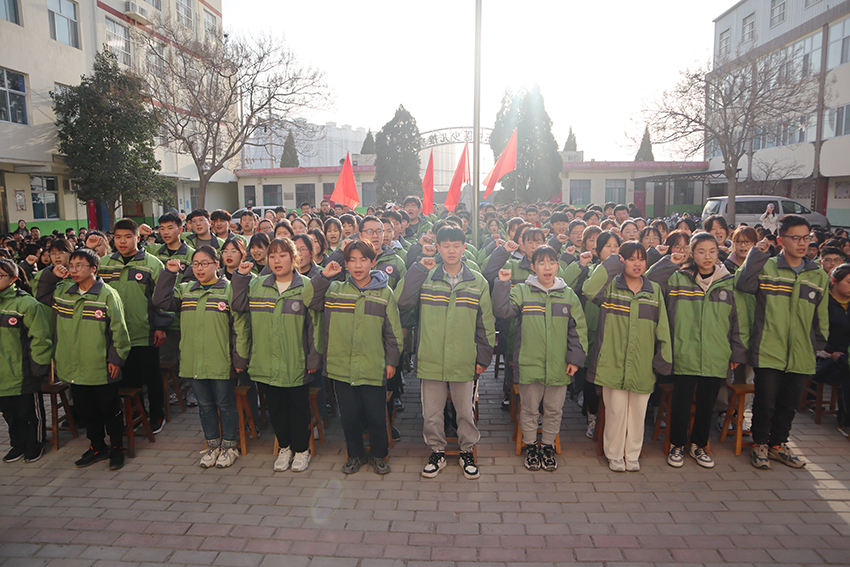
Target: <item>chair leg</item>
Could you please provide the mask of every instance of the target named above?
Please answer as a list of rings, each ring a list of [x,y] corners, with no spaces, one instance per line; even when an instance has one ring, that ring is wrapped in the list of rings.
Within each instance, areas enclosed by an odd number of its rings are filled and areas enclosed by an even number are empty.
[[[67,395],[63,390],[58,393],[61,404],[60,404],[63,409],[64,416],[68,423],[68,426],[72,434],[73,438],[79,438],[79,433],[73,415],[70,409],[70,404]]]
[[[243,456],[247,454],[247,442],[245,418],[243,410],[243,397],[237,397],[237,407],[240,444],[240,452]]]
[[[735,452],[736,456],[741,455],[743,444],[743,424],[746,401],[746,396],[742,394],[738,396],[737,407],[735,441]]]
[[[728,434],[728,429],[732,419],[733,406],[735,408],[739,397],[738,392],[732,391],[728,404],[723,424],[721,430],[720,437],[720,441],[724,442]]]
[[[815,409],[815,424],[821,424],[824,411],[823,407],[824,403],[824,392],[825,386],[823,382],[817,382],[816,390]]]

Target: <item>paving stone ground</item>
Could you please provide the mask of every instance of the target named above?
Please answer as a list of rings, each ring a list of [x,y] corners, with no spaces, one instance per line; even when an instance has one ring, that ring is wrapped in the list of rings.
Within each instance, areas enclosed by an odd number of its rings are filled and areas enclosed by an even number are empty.
[[[557,472],[527,472],[514,452],[508,414],[500,410],[501,387],[490,370],[482,379],[480,405],[479,481],[466,481],[454,459],[435,480],[419,477],[429,453],[422,440],[418,381],[409,377],[397,423],[404,439],[390,450],[392,473],[382,478],[366,468],[347,478],[339,471],[346,455],[338,419],[331,419],[326,442],[306,473],[273,473],[273,435],[269,429],[232,468],[202,470],[196,464],[204,441],[196,409],[175,416],[153,444],[139,440],[136,456],[121,471],[109,473],[104,462],[79,471],[72,464],[87,447],[85,439],[63,434],[60,451],[48,451],[38,463],[0,464],[0,563],[14,567],[200,565],[213,566],[362,567],[496,565],[737,565],[850,565],[850,442],[837,432],[833,415],[817,426],[810,412],[795,418],[792,444],[810,463],[799,471],[774,463],[771,471],[752,469],[747,450],[736,458],[730,439],[721,445],[715,430],[710,443],[717,465],[713,470],[700,469],[689,457],[681,470],[667,466],[661,441],[646,440],[639,473],[612,473],[584,434],[584,421],[575,402],[567,401],[561,433],[563,450]],[[0,426],[0,448],[9,447],[5,427]]]

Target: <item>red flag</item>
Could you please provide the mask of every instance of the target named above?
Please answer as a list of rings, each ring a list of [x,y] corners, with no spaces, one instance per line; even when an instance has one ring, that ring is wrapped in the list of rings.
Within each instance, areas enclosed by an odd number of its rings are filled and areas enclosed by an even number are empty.
[[[422,211],[425,215],[430,215],[433,211],[433,193],[434,177],[433,154],[433,150],[431,150],[428,164],[422,186],[423,190]]]
[[[347,152],[344,164],[331,196],[332,201],[353,209],[360,203],[349,155]]]
[[[465,146],[450,185],[444,206],[451,211],[455,210],[459,202],[463,183],[470,180],[469,166],[467,157],[468,143]]]
[[[516,169],[517,138],[517,130],[515,128],[509,141],[493,168],[484,181],[486,188],[484,196],[486,200],[493,191],[496,184],[503,175]]]

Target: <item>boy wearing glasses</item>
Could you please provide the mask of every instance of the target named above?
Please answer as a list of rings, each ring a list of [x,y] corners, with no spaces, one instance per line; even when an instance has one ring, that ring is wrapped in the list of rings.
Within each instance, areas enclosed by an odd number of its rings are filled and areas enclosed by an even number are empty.
[[[95,251],[88,249],[78,249],[71,254],[69,268],[59,265],[44,273],[36,290],[37,299],[52,308],[55,331],[55,360],[57,377],[70,385],[76,408],[85,426],[90,447],[74,465],[79,468],[87,467],[97,462],[109,459],[109,470],[118,470],[124,466],[123,437],[123,423],[119,393],[119,383],[122,377],[121,370],[130,353],[131,343],[119,294],[98,276],[100,259]],[[110,438],[111,447],[105,444],[104,431]],[[70,272],[70,281],[62,279]]]
[[[806,255],[810,235],[810,225],[804,217],[792,214],[783,216],[779,221],[779,244],[782,250],[774,259],[769,256],[770,242],[765,238],[750,250],[745,262],[736,275],[736,290],[755,295],[756,302],[751,336],[749,362],[755,372],[755,390],[753,406],[752,433],[753,442],[752,463],[755,468],[769,469],[771,458],[796,469],[806,465],[787,445],[793,418],[803,395],[807,376],[816,373],[816,352],[825,347],[829,329],[828,304],[828,275]]]

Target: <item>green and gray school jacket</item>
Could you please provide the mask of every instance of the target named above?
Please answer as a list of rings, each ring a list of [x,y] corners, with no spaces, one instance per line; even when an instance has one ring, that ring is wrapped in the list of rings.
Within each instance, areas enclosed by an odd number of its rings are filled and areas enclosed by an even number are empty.
[[[386,365],[397,366],[401,356],[402,334],[398,308],[395,297],[388,284],[388,278],[383,272],[372,270],[370,283],[361,289],[350,277],[344,281],[332,281],[320,274],[312,279],[314,294],[308,306],[312,310],[324,313],[324,372],[329,378],[356,386],[380,386],[385,384]]]
[[[734,277],[730,274],[712,283],[706,292],[698,285],[692,273],[680,270],[678,265],[671,261],[669,254],[654,264],[646,274],[647,279],[659,284],[664,294],[673,345],[673,373],[679,375],[701,376],[726,378],[731,362],[744,364],[747,360],[747,351],[741,337],[738,309],[734,287]]]
[[[409,225],[407,229],[411,231],[411,235],[404,235],[407,239],[414,242],[416,241],[433,226],[432,222],[426,217],[420,213],[418,223],[414,225]]]
[[[798,275],[788,264],[782,251],[775,259],[753,246],[744,264],[735,274],[735,288],[743,292],[755,295],[756,303],[751,327],[752,331],[749,353],[749,364],[755,368],[769,368],[791,373],[814,374],[816,367],[816,351],[823,349],[827,341],[829,330],[828,303],[829,277],[818,265],[807,257],[803,258],[802,272]]]
[[[498,246],[488,258],[483,274],[486,280],[492,285],[498,278],[499,269],[511,269],[511,278],[510,282],[512,287],[523,283],[530,277],[535,275],[531,268],[530,258],[517,252],[510,253],[502,246]],[[506,358],[512,362],[515,349],[517,320],[497,318],[496,327],[500,333],[500,337],[505,337]]]
[[[584,364],[587,352],[587,328],[583,311],[578,297],[561,278],[556,278],[553,286],[548,289],[540,285],[537,276],[530,276],[526,281],[511,288],[511,282],[499,280],[495,282],[493,294],[493,309],[495,316],[503,318],[518,318],[513,360],[517,363],[519,384],[537,383],[552,386],[565,386],[572,380],[566,373],[567,364],[573,364],[580,368]]]
[[[181,233],[181,234],[181,238],[191,247],[196,250],[200,245],[197,241],[198,237],[197,234],[193,232],[188,233]],[[212,242],[211,246],[216,250],[220,250],[223,245],[225,241],[217,236],[210,232]],[[246,248],[247,250],[247,242],[245,242]],[[183,234],[187,234],[184,238]]]
[[[174,316],[155,307],[153,303],[153,294],[156,283],[164,264],[143,249],[138,251],[126,265],[121,255],[117,252],[102,259],[98,273],[105,283],[117,291],[122,300],[127,328],[130,334],[131,346],[153,346],[154,331],[168,329],[173,322]]]
[[[394,290],[398,285],[406,270],[405,263],[395,248],[382,244],[381,248],[378,252],[373,269],[385,273],[388,277],[390,288]],[[335,261],[343,267],[343,271],[332,279],[335,281],[343,281],[348,275],[344,267],[345,265],[344,254],[342,246],[329,256],[328,262]]]
[[[588,348],[587,352],[591,353],[595,345],[599,319],[600,308],[592,302],[588,301],[582,292],[583,285],[599,265],[596,258],[587,266],[582,266],[574,255],[564,252],[559,259],[560,268],[559,275],[572,290],[578,295],[583,308],[587,327]],[[585,367],[589,364],[592,357],[588,356],[585,361]]]
[[[248,368],[251,345],[250,321],[246,314],[234,312],[232,308],[233,294],[230,282],[223,276],[206,289],[199,281],[186,282],[175,286],[179,275],[163,269],[156,286],[154,296],[154,304],[161,309],[180,313],[183,327],[188,330],[180,335],[180,376],[198,379],[225,380],[230,379],[232,367],[243,370]]]
[[[235,272],[231,282],[233,289],[233,308],[239,312],[250,313],[252,344],[249,372],[252,380],[277,387],[294,387],[308,383],[312,378],[306,369],[317,369],[322,367],[322,319],[320,314],[307,308],[313,296],[313,287],[311,281],[294,271],[289,288],[282,293],[277,290],[274,274],[255,277]]]
[[[123,366],[131,348],[130,336],[125,322],[123,303],[118,292],[98,278],[89,290],[81,294],[78,284],[65,280],[59,281],[51,271],[44,274],[40,281],[36,296],[38,300],[52,308],[55,333],[54,337],[56,376],[67,383],[90,386],[116,382],[121,379],[121,374],[114,380],[109,376],[107,363]]]
[[[154,255],[162,262],[163,266],[171,259],[176,259],[181,262],[181,266],[177,280],[177,284],[194,279],[192,267],[192,257],[195,251],[192,247],[188,246],[184,241],[181,241],[181,246],[173,254],[169,255],[169,251],[166,244],[157,245],[148,249],[148,252]],[[180,318],[179,313],[175,313],[173,323],[169,326],[169,330],[179,330],[180,326]]]
[[[53,349],[53,334],[46,308],[30,295],[13,285],[0,292],[0,397],[35,393],[39,391],[42,378],[49,373]]]
[[[642,287],[636,294],[630,290],[622,274],[624,266],[618,255],[614,254],[600,264],[584,285],[583,292],[588,299],[601,308],[596,340],[587,375],[589,381],[599,386],[646,394],[652,393],[655,385],[655,373],[669,376],[672,372],[672,349],[667,314],[662,293],[659,285],[642,277]]]
[[[494,321],[489,286],[482,275],[461,264],[460,281],[452,288],[441,264],[430,271],[420,263],[416,263],[408,271],[397,291],[399,307],[404,310],[419,307],[419,328],[415,375],[422,379],[450,382],[465,382],[474,380],[477,364],[486,368],[491,362],[495,337]]]

